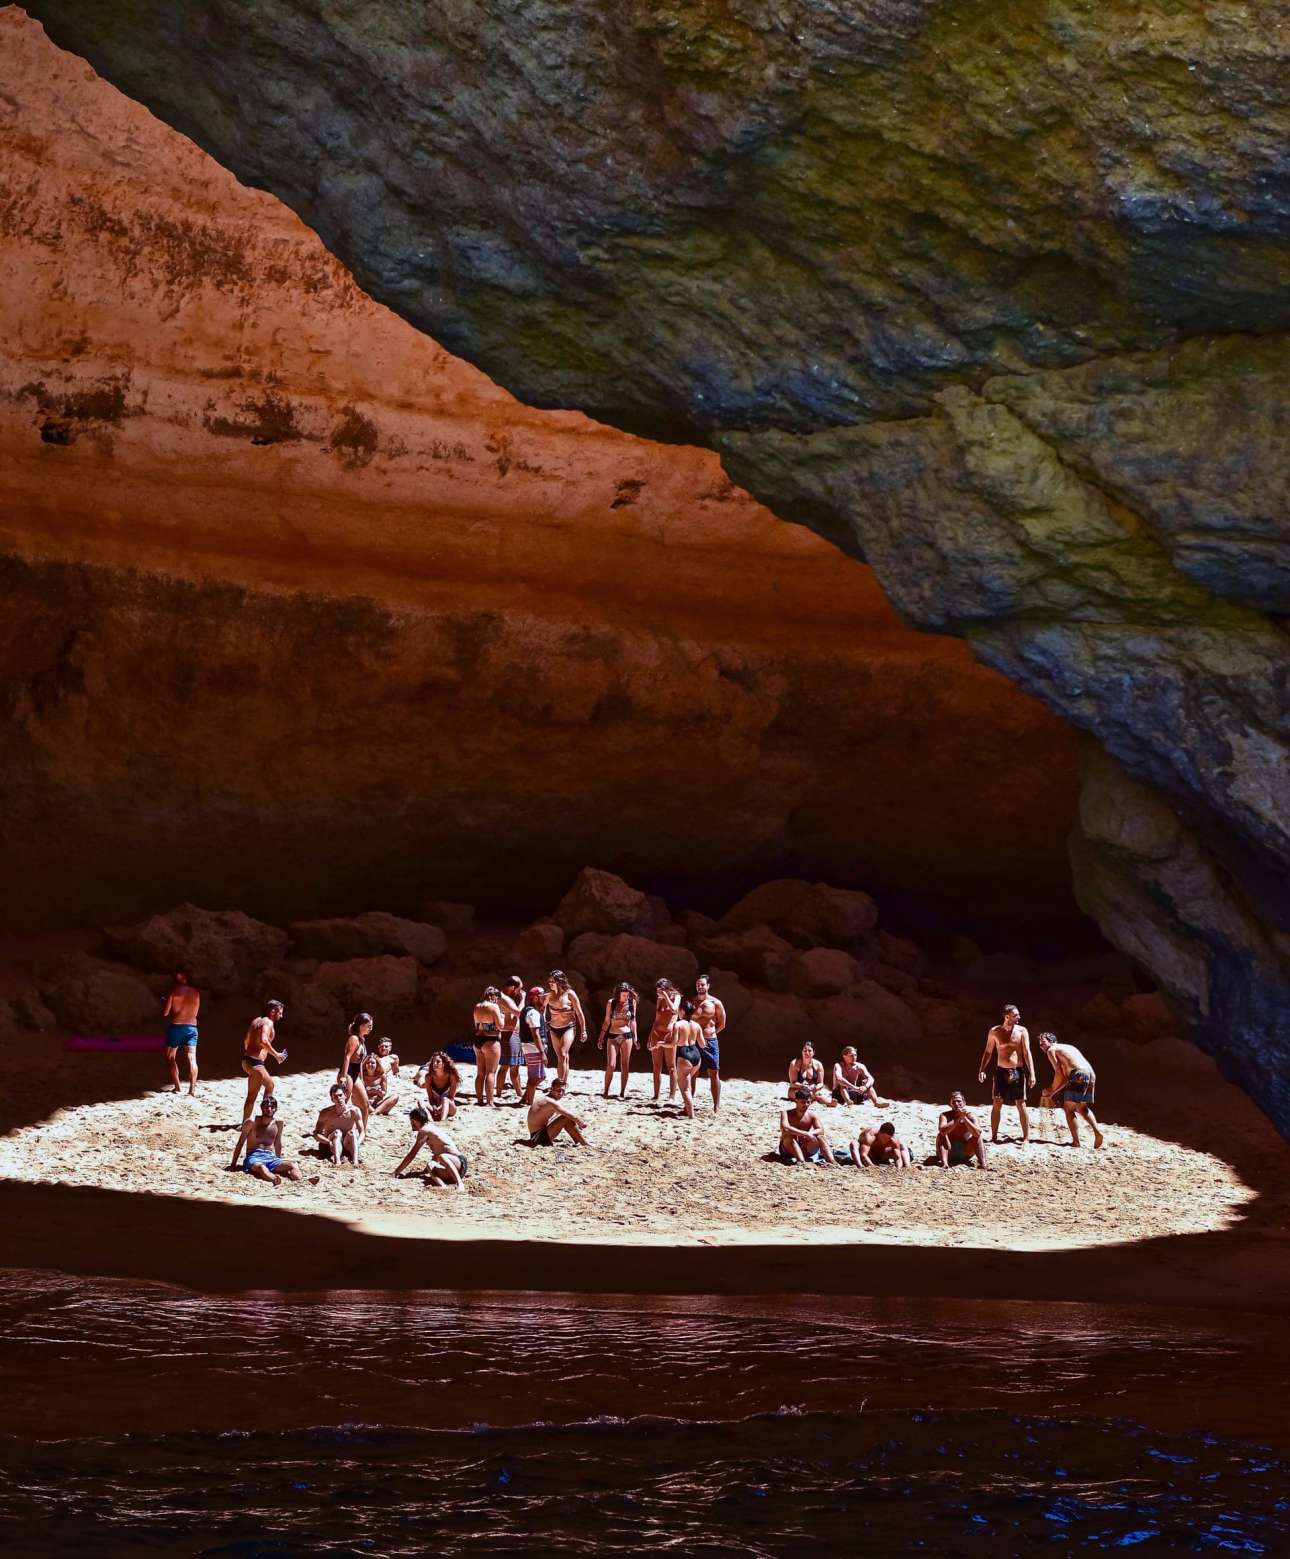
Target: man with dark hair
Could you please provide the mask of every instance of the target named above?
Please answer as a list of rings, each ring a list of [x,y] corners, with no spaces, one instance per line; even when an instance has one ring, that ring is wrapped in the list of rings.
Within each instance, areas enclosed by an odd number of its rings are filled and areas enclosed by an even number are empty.
[[[298,1167],[284,1158],[282,1152],[283,1125],[278,1115],[277,1100],[267,1094],[262,1102],[259,1115],[243,1122],[240,1134],[235,1144],[229,1169],[236,1169],[241,1151],[246,1148],[245,1171],[276,1186],[284,1178],[297,1182],[302,1178]]]
[[[968,1108],[963,1093],[956,1091],[950,1095],[948,1109],[941,1114],[935,1148],[937,1160],[941,1167],[956,1165],[971,1165],[983,1170],[988,1169],[988,1150],[983,1136]]]
[[[531,1146],[551,1146],[563,1132],[576,1144],[588,1146],[584,1133],[586,1122],[572,1113],[562,1102],[565,1092],[565,1083],[557,1076],[551,1083],[547,1093],[537,1093],[528,1110],[527,1121]]]
[[[715,1115],[719,1107],[721,1092],[720,1059],[720,1036],[726,1027],[726,1011],[720,1000],[710,993],[710,976],[703,974],[696,979],[693,1017],[700,1025],[703,1037],[700,1047],[700,1074],[709,1076]]]
[[[243,1120],[251,1119],[260,1089],[269,1097],[274,1093],[274,1081],[267,1069],[267,1063],[270,1058],[280,1063],[287,1059],[286,1049],[280,1052],[275,1049],[276,1023],[281,1020],[285,1010],[281,1001],[272,998],[266,1005],[265,1014],[252,1020],[244,1036],[244,1046],[241,1067],[248,1080],[248,1091],[244,1107]]]
[[[329,1090],[330,1104],[320,1111],[312,1135],[319,1144],[330,1150],[333,1166],[339,1166],[345,1153],[350,1157],[355,1167],[362,1165],[361,1150],[363,1138],[362,1114],[360,1108],[352,1102],[346,1078],[345,1082],[334,1082]]]
[[[409,1113],[410,1126],[414,1134],[414,1144],[392,1175],[400,1179],[423,1148],[429,1152],[430,1162],[427,1178],[428,1183],[437,1186],[450,1186],[459,1191],[464,1189],[462,1182],[467,1174],[468,1161],[449,1134],[431,1123],[428,1112],[418,1104]]]
[[[181,1087],[178,1069],[178,1049],[184,1048],[186,1055],[190,1097],[196,1094],[198,1077],[197,1046],[199,1038],[197,1020],[201,1000],[199,991],[189,983],[184,972],[176,972],[163,1009],[163,1017],[168,1019],[165,1041],[165,1053],[170,1075],[170,1084],[164,1091],[178,1093]]]
[[[837,1167],[838,1159],[816,1112],[810,1090],[799,1085],[793,1091],[791,1107],[781,1110],[778,1155],[782,1162],[797,1164],[821,1162]]]
[[[1035,1076],[1027,1029],[1021,1025],[1019,1009],[1010,1004],[1004,1007],[1000,1024],[990,1029],[979,1066],[978,1081],[984,1083],[991,1055],[995,1057],[991,1122],[991,1141],[997,1143],[1002,1108],[1006,1104],[1016,1105],[1020,1122],[1023,1145],[1029,1142],[1029,1119],[1026,1101],[1027,1088],[1035,1087]]]
[[[909,1151],[897,1136],[894,1125],[888,1121],[878,1127],[863,1129],[849,1147],[852,1160],[857,1167],[889,1166],[899,1168],[911,1168],[912,1160]]]
[[[1055,1034],[1046,1033],[1039,1035],[1038,1044],[1054,1069],[1054,1081],[1040,1097],[1045,1106],[1057,1101],[1063,1107],[1073,1146],[1081,1146],[1076,1117],[1083,1118],[1093,1130],[1095,1150],[1103,1147],[1104,1137],[1092,1109],[1095,1095],[1096,1075],[1091,1065],[1078,1048],[1069,1043],[1059,1043]]]

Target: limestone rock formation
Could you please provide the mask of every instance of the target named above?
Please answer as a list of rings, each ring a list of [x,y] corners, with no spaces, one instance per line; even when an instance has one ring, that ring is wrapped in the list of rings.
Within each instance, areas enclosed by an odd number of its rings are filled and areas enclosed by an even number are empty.
[[[975,0],[876,0],[855,6],[631,0],[608,28],[596,0],[537,0],[522,8],[269,0],[155,0],[141,12],[71,0],[34,0],[54,34],[253,184],[271,189],[309,220],[370,292],[537,404],[577,407],[623,427],[709,441],[755,496],[866,557],[909,622],[964,635],[978,654],[1101,741],[1147,810],[1178,809],[1173,850],[1217,895],[1203,902],[1169,891],[1133,847],[1115,845],[1115,866],[1081,870],[1087,902],[1122,944],[1146,950],[1164,982],[1185,992],[1226,1065],[1244,1078],[1288,1072],[1290,1008],[1280,999],[1290,859],[1286,472],[1290,78],[1280,4],[1148,6],[1064,0],[1040,7],[982,6]],[[1127,905],[1164,896],[1170,932],[1138,932]],[[1243,979],[1201,977],[1198,947]],[[1290,1127],[1280,1087],[1258,1095]]]
[[[109,952],[141,969],[167,975],[183,971],[193,985],[217,995],[246,990],[263,970],[281,960],[288,947],[287,933],[235,910],[211,911],[184,903],[136,925],[110,928],[104,937]]]
[[[547,911],[586,862],[625,872],[643,887],[800,871],[948,900],[971,898],[984,918],[1072,920],[1063,838],[1075,801],[1069,731],[953,642],[910,632],[897,621],[865,567],[803,529],[784,525],[728,480],[712,452],[649,444],[568,413],[536,413],[372,301],[305,226],[267,194],[248,188],[46,39],[19,10],[0,12],[0,698],[7,722],[0,780],[0,923],[15,927],[124,920],[191,897],[284,923],[376,905],[456,931],[461,897],[512,920]],[[985,730],[1009,748],[1010,766],[986,778],[976,763]],[[221,8],[209,7],[204,58],[218,69]],[[167,48],[160,10],[148,45],[159,68]],[[233,88],[254,115],[254,70]],[[261,26],[249,9],[233,26],[248,37]]]

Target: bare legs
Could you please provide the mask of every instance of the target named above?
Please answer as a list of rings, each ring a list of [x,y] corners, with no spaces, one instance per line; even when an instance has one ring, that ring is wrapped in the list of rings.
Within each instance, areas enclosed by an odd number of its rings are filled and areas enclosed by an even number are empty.
[[[501,1052],[500,1042],[492,1041],[476,1045],[476,1065],[475,1092],[477,1104],[493,1107],[496,1101],[497,1078]]]
[[[991,1141],[997,1144],[999,1140],[998,1132],[1004,1100],[996,1096],[993,1102],[991,1116]],[[1023,1099],[1016,1103],[1021,1128],[1023,1145],[1029,1141],[1030,1127],[1028,1108]]]
[[[699,1068],[682,1057],[676,1061],[676,1075],[684,1114],[688,1118],[694,1118],[693,1092],[693,1082]]]
[[[606,1057],[604,1079],[603,1097],[608,1098],[614,1074],[617,1069],[620,1079],[620,1097],[625,1097],[628,1085],[632,1047],[630,1040],[616,1040],[611,1037],[606,1044]]]
[[[569,1070],[570,1056],[576,1030],[571,1028],[563,1034],[553,1031],[551,1035],[551,1044],[556,1066],[558,1079],[567,1086]]]
[[[567,1133],[574,1142],[579,1145],[587,1145],[586,1139],[577,1123],[567,1115],[562,1112],[550,1117],[546,1124],[546,1130],[549,1140],[553,1143],[562,1131]]]
[[[344,1131],[337,1127],[330,1132],[319,1132],[314,1134],[317,1141],[330,1151],[332,1164],[339,1167],[343,1156],[349,1156],[357,1167],[362,1163],[361,1148],[363,1133],[360,1126],[354,1126]]]
[[[1090,1106],[1082,1104],[1064,1103],[1064,1109],[1073,1147],[1081,1146],[1077,1122],[1077,1118],[1083,1118],[1094,1132],[1094,1149],[1100,1149],[1104,1143],[1104,1136]]]
[[[721,1080],[718,1068],[710,1068],[709,1073],[714,1114],[718,1112],[721,1096]]]
[[[248,1078],[248,1089],[243,1112],[243,1123],[252,1117],[259,1092],[263,1090],[266,1097],[274,1095],[274,1082],[263,1063],[252,1063],[248,1061],[242,1064]]]
[[[298,1167],[291,1163],[281,1163],[275,1171],[271,1171],[265,1164],[257,1164],[251,1167],[250,1173],[253,1177],[269,1182],[277,1187],[283,1178],[293,1182],[299,1182],[302,1178]]]
[[[653,1081],[653,1100],[656,1104],[660,1100],[662,1069],[666,1066],[669,1083],[669,1102],[676,1097],[678,1089],[676,1058],[676,1050],[674,1045],[658,1045],[651,1050]]]

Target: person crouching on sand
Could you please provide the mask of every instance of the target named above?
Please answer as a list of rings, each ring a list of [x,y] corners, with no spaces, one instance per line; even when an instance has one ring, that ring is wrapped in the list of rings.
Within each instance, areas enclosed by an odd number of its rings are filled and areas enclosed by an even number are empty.
[[[888,1122],[876,1128],[865,1129],[848,1145],[853,1164],[862,1168],[888,1166],[900,1169],[912,1167],[912,1160],[909,1151],[897,1136],[894,1125]]]
[[[235,1144],[229,1168],[235,1170],[242,1151],[246,1150],[244,1169],[255,1177],[277,1186],[283,1178],[296,1182],[302,1178],[298,1167],[285,1159],[282,1153],[282,1123],[278,1116],[278,1103],[270,1094],[261,1103],[259,1115],[243,1122],[239,1136]]]
[[[833,1066],[832,1081],[833,1096],[839,1104],[856,1104],[867,1101],[877,1107],[886,1107],[890,1102],[877,1096],[875,1078],[858,1058],[855,1046],[845,1046],[841,1054],[841,1059]]]
[[[561,1103],[565,1092],[565,1084],[557,1076],[546,1093],[539,1092],[529,1107],[527,1121],[531,1146],[553,1145],[562,1132],[567,1134],[576,1145],[588,1145],[584,1134],[586,1122],[577,1117]]]
[[[163,1015],[168,1021],[164,1044],[170,1079],[166,1092],[179,1093],[178,1050],[185,1049],[190,1097],[196,1094],[198,1078],[197,1048],[199,1036],[197,1022],[201,999],[199,991],[189,983],[184,973],[177,971],[163,1009]]]
[[[349,1156],[356,1167],[362,1163],[361,1152],[363,1137],[362,1112],[349,1096],[344,1083],[335,1082],[329,1091],[331,1103],[320,1112],[311,1135],[320,1144],[330,1150],[332,1165],[339,1166],[343,1154]]]
[[[941,1114],[935,1148],[936,1158],[941,1167],[968,1165],[984,1170],[988,1169],[988,1149],[983,1135],[967,1106],[964,1095],[957,1091],[950,1096],[948,1109]]]
[[[448,1134],[430,1122],[427,1110],[418,1104],[408,1114],[414,1137],[413,1145],[393,1174],[395,1178],[402,1178],[409,1167],[424,1148],[430,1154],[430,1165],[426,1175],[427,1183],[462,1190],[468,1166],[467,1158]]]
[[[1090,1063],[1076,1047],[1069,1043],[1059,1043],[1054,1033],[1044,1033],[1039,1036],[1038,1045],[1054,1069],[1053,1083],[1041,1096],[1041,1103],[1046,1106],[1058,1101],[1063,1107],[1073,1146],[1081,1146],[1076,1117],[1084,1119],[1094,1132],[1094,1149],[1102,1149],[1104,1137],[1092,1109],[1095,1095],[1096,1075]]]
[[[837,1161],[834,1151],[817,1115],[810,1090],[806,1087],[798,1086],[793,1091],[793,1101],[790,1107],[781,1110],[778,1155],[782,1162],[794,1164],[822,1162],[836,1167]]]

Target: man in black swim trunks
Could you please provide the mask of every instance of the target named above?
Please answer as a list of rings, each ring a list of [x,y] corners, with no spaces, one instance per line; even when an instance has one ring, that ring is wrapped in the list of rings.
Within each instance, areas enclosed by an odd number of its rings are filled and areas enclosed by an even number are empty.
[[[587,1145],[584,1133],[586,1122],[576,1116],[561,1103],[566,1089],[563,1081],[557,1077],[552,1082],[547,1092],[538,1092],[528,1108],[527,1124],[530,1135],[530,1145],[553,1145],[562,1132],[567,1134],[574,1143],[583,1146]]]
[[[1027,1088],[1033,1088],[1036,1081],[1027,1028],[1021,1025],[1019,1009],[1010,1004],[1004,1007],[1001,1022],[989,1031],[979,1066],[978,1081],[984,1083],[991,1056],[995,1057],[991,1122],[991,1141],[997,1144],[1002,1109],[1005,1104],[1015,1105],[1020,1120],[1023,1146],[1028,1143],[1030,1127],[1026,1099]]]

